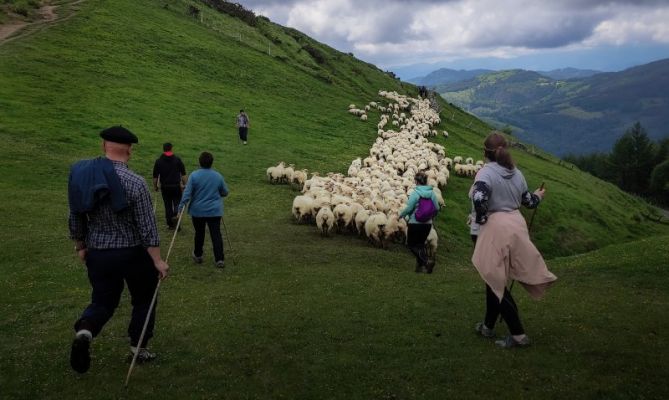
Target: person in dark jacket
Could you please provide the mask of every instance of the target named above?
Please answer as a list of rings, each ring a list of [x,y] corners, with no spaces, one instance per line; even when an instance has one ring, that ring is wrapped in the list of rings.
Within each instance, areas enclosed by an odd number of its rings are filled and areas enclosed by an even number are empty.
[[[69,225],[70,237],[75,243],[75,251],[87,268],[88,277],[92,288],[91,301],[74,326],[76,335],[71,348],[70,363],[75,372],[84,373],[90,368],[90,342],[99,334],[118,306],[125,283],[131,295],[132,313],[128,329],[131,355],[137,354],[139,362],[149,361],[157,357],[145,347],[153,334],[156,307],[148,314],[158,280],[167,277],[169,267],[161,257],[159,237],[152,208],[150,191],[144,179],[129,169],[127,163],[131,155],[131,145],[139,141],[132,132],[120,126],[115,126],[101,131],[105,156],[92,162],[88,160],[81,161],[72,166],[68,188],[70,204]],[[141,344],[139,341],[142,329],[148,317],[148,323],[146,333]]]
[[[427,176],[422,172],[418,172],[415,176],[416,187],[409,197],[405,209],[400,213],[399,218],[405,218],[409,216],[407,239],[407,245],[416,258],[416,266],[415,273],[421,273],[425,267],[427,273],[432,273],[435,264],[433,260],[428,260],[426,245],[426,241],[432,227],[432,218],[422,221],[416,220],[416,213],[421,198],[431,199],[435,211],[439,210],[438,200],[433,190],[432,186],[427,185]]]
[[[187,177],[185,167],[180,158],[173,153],[171,143],[165,143],[163,146],[163,154],[155,161],[153,171],[153,183],[155,191],[160,190],[163,199],[165,210],[165,217],[169,229],[174,229],[177,223],[178,205],[181,201],[182,191],[186,183]]]

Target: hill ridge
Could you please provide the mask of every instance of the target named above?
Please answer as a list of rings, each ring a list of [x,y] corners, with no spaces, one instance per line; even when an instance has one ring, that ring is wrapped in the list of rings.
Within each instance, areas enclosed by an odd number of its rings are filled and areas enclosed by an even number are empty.
[[[486,74],[467,81],[442,85],[436,89],[449,101],[454,102],[496,125],[511,125],[521,139],[543,147],[547,150],[559,155],[610,150],[616,139],[635,122],[640,121],[653,139],[665,138],[666,114],[662,112],[664,105],[669,104],[669,82],[666,78],[669,67],[669,59],[657,61],[618,72],[604,72],[584,78],[565,80],[556,80],[546,77],[541,78],[516,70]],[[506,75],[506,79],[502,79],[492,82],[485,77]]]

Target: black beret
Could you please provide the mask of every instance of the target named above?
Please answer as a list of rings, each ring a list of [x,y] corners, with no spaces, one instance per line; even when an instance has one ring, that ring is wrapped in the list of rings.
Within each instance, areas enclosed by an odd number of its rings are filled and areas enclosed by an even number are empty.
[[[107,141],[124,144],[138,143],[138,139],[137,136],[127,129],[121,126],[112,126],[112,127],[105,129],[100,132],[100,137]]]

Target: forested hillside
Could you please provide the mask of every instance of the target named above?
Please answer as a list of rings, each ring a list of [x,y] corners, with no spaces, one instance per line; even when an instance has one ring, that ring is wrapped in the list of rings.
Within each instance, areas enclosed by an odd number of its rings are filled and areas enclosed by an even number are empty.
[[[609,151],[626,129],[636,122],[640,122],[647,130],[652,140],[669,136],[667,126],[669,115],[665,111],[669,101],[669,60],[662,60],[619,72],[597,74],[587,78],[563,80],[555,80],[530,71],[514,70],[495,72],[464,82],[442,85],[436,88],[447,100],[463,107],[473,113],[498,125],[511,125],[519,137],[557,155],[588,153],[598,151]]]

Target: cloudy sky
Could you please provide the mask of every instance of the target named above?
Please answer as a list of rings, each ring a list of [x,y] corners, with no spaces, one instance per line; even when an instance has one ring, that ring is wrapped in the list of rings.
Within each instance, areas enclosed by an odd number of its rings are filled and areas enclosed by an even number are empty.
[[[509,68],[548,69],[568,67],[619,70],[633,65],[669,57],[669,0],[389,0],[236,0],[242,5],[280,24],[295,28],[344,52],[352,52],[359,58],[398,73],[405,79],[421,70],[430,71],[442,66],[454,68]]]

